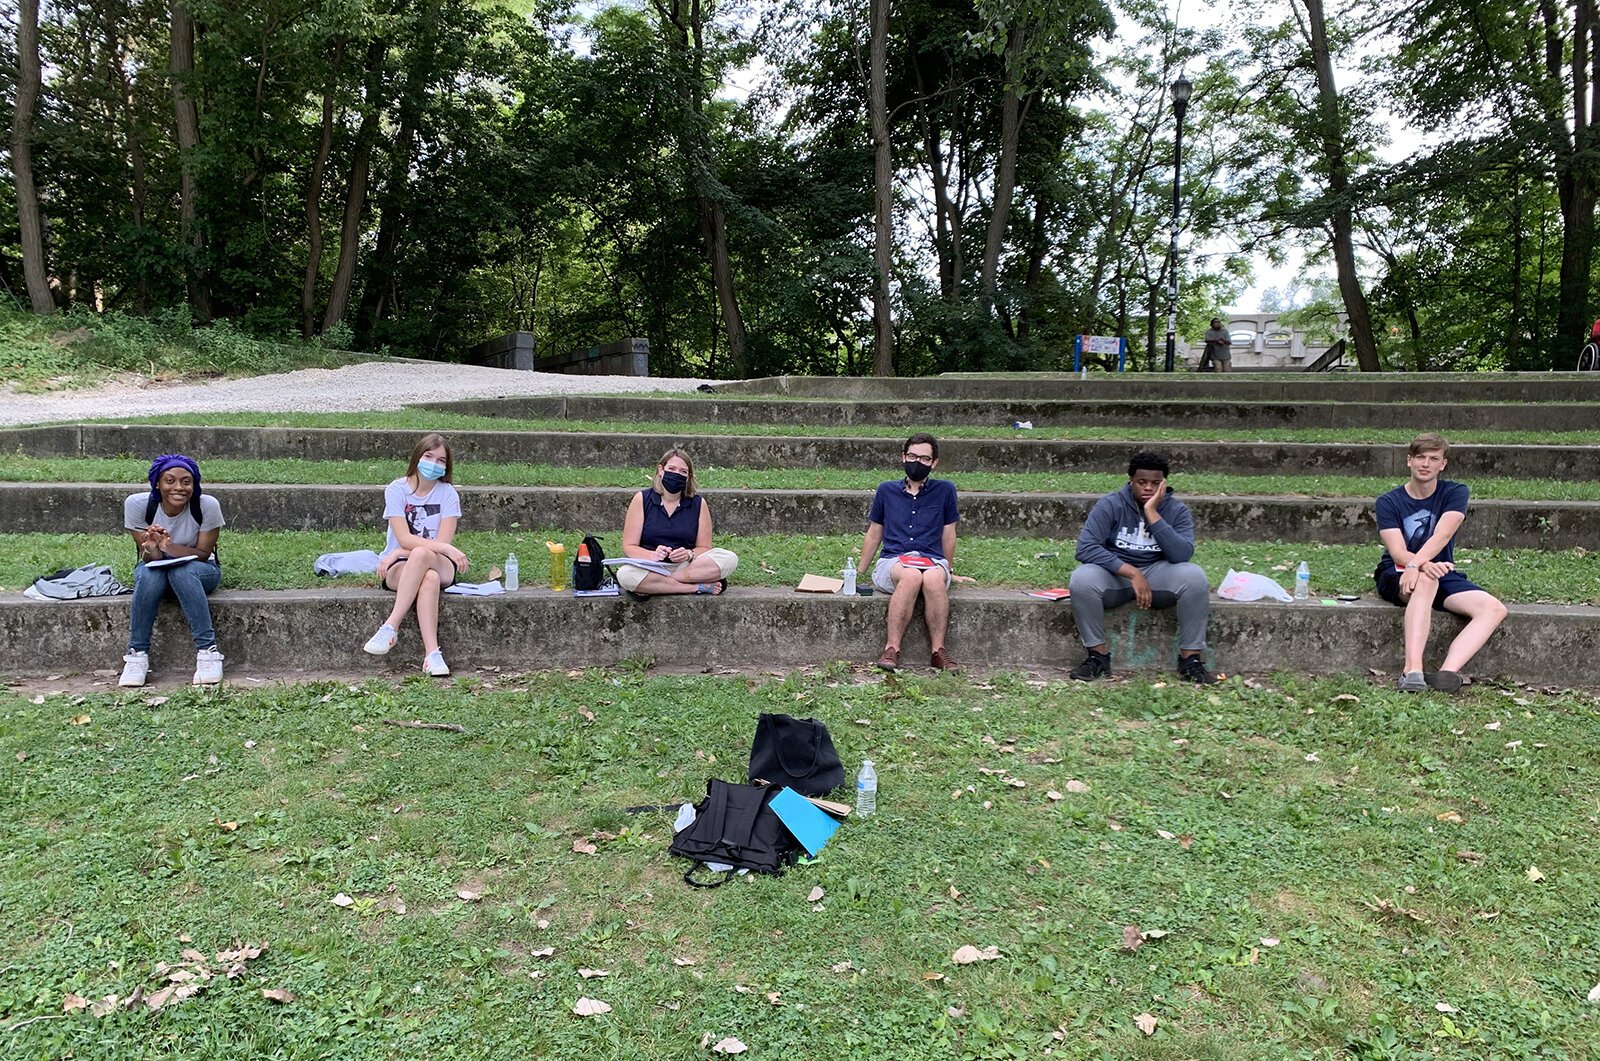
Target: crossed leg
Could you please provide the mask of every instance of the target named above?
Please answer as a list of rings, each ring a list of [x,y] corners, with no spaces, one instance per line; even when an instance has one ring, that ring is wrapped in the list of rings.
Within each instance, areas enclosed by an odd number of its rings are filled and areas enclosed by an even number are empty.
[[[392,563],[385,574],[385,581],[396,593],[395,604],[385,624],[396,630],[414,604],[425,656],[439,649],[437,633],[440,592],[454,582],[456,571],[454,563],[448,556],[425,544],[410,550],[404,563]]]

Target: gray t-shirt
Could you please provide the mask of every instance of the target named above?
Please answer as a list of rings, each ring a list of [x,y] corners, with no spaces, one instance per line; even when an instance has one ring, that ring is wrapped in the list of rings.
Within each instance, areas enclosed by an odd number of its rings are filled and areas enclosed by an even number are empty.
[[[1226,330],[1218,328],[1207,329],[1203,340],[1210,346],[1212,357],[1218,359],[1231,359],[1231,348],[1228,344],[1231,337]]]
[[[195,547],[200,532],[219,529],[226,524],[218,500],[210,494],[202,494],[200,498],[201,522],[196,524],[188,502],[176,516],[168,515],[158,503],[154,521],[167,529],[173,544],[191,548]],[[145,514],[149,499],[148,490],[128,496],[124,504],[124,525],[128,531],[141,531],[147,529]]]

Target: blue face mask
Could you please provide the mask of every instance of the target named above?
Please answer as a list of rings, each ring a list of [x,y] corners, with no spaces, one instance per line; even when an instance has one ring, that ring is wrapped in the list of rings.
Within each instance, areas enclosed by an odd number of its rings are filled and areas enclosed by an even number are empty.
[[[421,459],[417,465],[417,472],[424,480],[435,481],[442,479],[446,473],[446,464],[427,459]]]

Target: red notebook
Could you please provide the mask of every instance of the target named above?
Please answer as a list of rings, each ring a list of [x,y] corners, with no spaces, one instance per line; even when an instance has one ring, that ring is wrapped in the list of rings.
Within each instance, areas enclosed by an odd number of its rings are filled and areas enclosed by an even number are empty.
[[[1053,601],[1070,598],[1070,588],[1053,588],[1041,590],[1026,591],[1028,596]]]
[[[906,555],[900,557],[898,561],[901,565],[913,568],[924,569],[930,569],[938,566],[937,562],[930,558],[922,556],[912,556]]]

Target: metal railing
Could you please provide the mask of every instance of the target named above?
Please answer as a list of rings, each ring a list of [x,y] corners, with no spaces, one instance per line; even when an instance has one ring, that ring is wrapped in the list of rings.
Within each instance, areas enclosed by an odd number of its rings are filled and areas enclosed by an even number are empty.
[[[1346,350],[1346,340],[1339,339],[1316,359],[1304,368],[1304,372],[1326,372],[1338,367],[1343,367],[1343,360]]]

